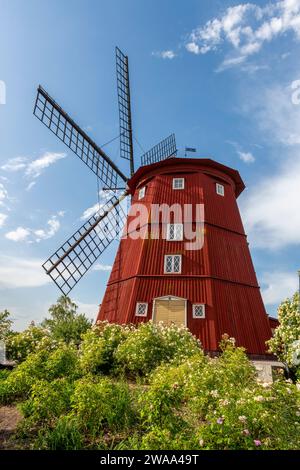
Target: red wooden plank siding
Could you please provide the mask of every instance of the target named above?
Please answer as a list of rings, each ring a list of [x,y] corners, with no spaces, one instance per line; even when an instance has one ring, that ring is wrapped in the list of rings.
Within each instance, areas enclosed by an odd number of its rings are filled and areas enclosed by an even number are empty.
[[[158,297],[171,296],[187,299],[187,326],[201,341],[206,350],[215,351],[223,333],[227,333],[236,338],[237,344],[246,348],[250,354],[265,354],[266,350],[265,341],[271,337],[270,323],[263,304],[236,199],[245,186],[239,175],[235,170],[208,159],[169,159],[159,163],[140,168],[128,183],[133,197],[132,203],[142,203],[150,210],[152,204],[180,204],[183,210],[184,204],[204,203],[204,245],[201,250],[186,251],[184,241],[169,241],[161,239],[140,239],[134,240],[129,237],[121,240],[99,314],[98,319],[122,323],[146,321],[152,318],[153,300]],[[182,253],[182,274],[164,275],[164,255]],[[192,303],[203,303],[207,306],[205,319],[192,319]],[[136,302],[148,302],[148,318],[135,317]],[[174,177],[183,177],[185,181],[185,190],[173,190],[172,181]],[[225,188],[224,198],[216,193],[216,182],[223,184]],[[138,190],[146,185],[146,194],[142,201],[138,201]],[[147,219],[145,225],[148,232],[150,228]],[[132,221],[133,217],[129,215],[128,222]],[[196,214],[193,210],[193,222]],[[160,223],[159,229],[161,234],[162,227]]]

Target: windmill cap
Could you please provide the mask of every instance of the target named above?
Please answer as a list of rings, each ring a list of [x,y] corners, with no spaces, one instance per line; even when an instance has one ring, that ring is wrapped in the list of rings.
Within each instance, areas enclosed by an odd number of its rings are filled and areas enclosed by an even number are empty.
[[[201,171],[209,173],[217,178],[226,176],[229,177],[234,184],[236,198],[240,195],[245,188],[245,185],[238,171],[234,169],[210,159],[203,158],[199,159],[193,158],[181,158],[173,157],[159,162],[144,166],[141,166],[127,183],[131,193],[133,193],[141,181],[146,178],[150,178],[158,174],[173,171],[174,174],[179,173]]]

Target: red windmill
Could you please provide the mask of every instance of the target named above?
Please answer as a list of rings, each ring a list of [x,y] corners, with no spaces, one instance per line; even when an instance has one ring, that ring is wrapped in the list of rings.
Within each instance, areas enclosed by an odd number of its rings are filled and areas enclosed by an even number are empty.
[[[146,218],[131,230],[136,218],[131,209],[98,316],[99,320],[122,323],[134,323],[150,320],[185,324],[201,341],[205,350],[216,351],[223,332],[228,333],[251,354],[264,355],[266,350],[265,341],[271,337],[271,328],[262,300],[244,230],[236,200],[245,187],[239,173],[235,170],[209,159],[176,158],[176,142],[173,134],[142,156],[142,166],[134,173],[133,145],[129,79],[128,58],[116,47],[116,54],[120,131],[120,155],[130,162],[131,175],[130,180],[43,89],[39,86],[34,114],[74,152],[96,175],[103,184],[103,188],[116,191],[125,188],[120,198],[117,193],[58,249],[44,264],[44,268],[64,294],[68,294],[115,237],[122,210],[120,202],[128,195],[132,197],[132,208],[145,208]],[[161,205],[167,208],[174,206],[183,214],[187,205],[192,207],[187,221],[178,220],[171,209],[167,223],[162,216]],[[192,248],[186,236],[186,224],[192,233],[196,232],[200,221],[203,246]],[[195,209],[197,205],[205,208],[200,220]],[[153,227],[152,213],[158,210],[159,217]]]

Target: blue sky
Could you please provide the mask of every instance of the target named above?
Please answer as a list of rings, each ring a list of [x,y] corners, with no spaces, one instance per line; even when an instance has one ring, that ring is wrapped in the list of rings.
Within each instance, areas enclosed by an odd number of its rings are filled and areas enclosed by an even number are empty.
[[[174,131],[180,153],[185,145],[198,148],[197,157],[211,157],[239,170],[248,188],[238,200],[250,242],[252,255],[268,312],[273,315],[281,299],[292,294],[297,288],[297,271],[300,267],[299,253],[300,237],[300,109],[298,88],[300,84],[300,0],[258,1],[254,2],[199,0],[153,0],[149,1],[127,0],[59,0],[0,0],[0,82],[6,86],[6,104],[0,104],[0,309],[7,308],[11,311],[17,328],[23,328],[30,320],[40,321],[60,293],[42,271],[41,264],[80,225],[85,211],[97,202],[97,185],[92,173],[31,114],[39,82],[100,145],[119,135],[114,48],[116,44],[129,55],[131,79],[134,134],[141,146],[146,150]],[[92,317],[101,301],[117,245],[115,241],[97,264],[98,270],[90,271],[72,292],[72,298]],[[126,162],[121,162],[118,153],[118,142],[105,147],[108,154],[127,172]],[[135,154],[137,161],[142,152],[137,144]]]

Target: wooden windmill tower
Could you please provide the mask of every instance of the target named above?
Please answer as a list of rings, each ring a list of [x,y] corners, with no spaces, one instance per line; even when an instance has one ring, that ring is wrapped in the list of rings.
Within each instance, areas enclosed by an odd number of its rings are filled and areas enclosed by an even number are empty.
[[[262,300],[236,199],[245,187],[238,172],[211,159],[177,158],[175,135],[171,135],[142,156],[140,168],[135,172],[130,96],[128,58],[116,47],[116,58],[118,93],[120,133],[120,155],[130,163],[130,178],[126,177],[120,169],[43,89],[39,87],[34,111],[35,115],[93,171],[102,184],[103,189],[115,190],[115,195],[62,245],[43,265],[44,269],[66,296],[113,240],[120,220],[121,202],[128,194],[132,199],[132,207],[140,203],[151,213],[153,205],[180,205],[200,203],[204,205],[204,246],[197,250],[186,250],[184,225],[176,222],[173,217],[165,228],[159,218],[157,229],[159,235],[166,233],[165,237],[152,237],[148,218],[140,228],[147,235],[143,237],[132,237],[129,229],[132,212],[129,215],[98,316],[99,320],[122,323],[134,323],[150,320],[185,324],[201,341],[205,350],[216,351],[222,334],[228,333],[251,354],[264,355],[266,350],[265,341],[271,337],[271,328]],[[120,197],[116,191],[124,188]],[[190,223],[194,225],[193,215]]]

